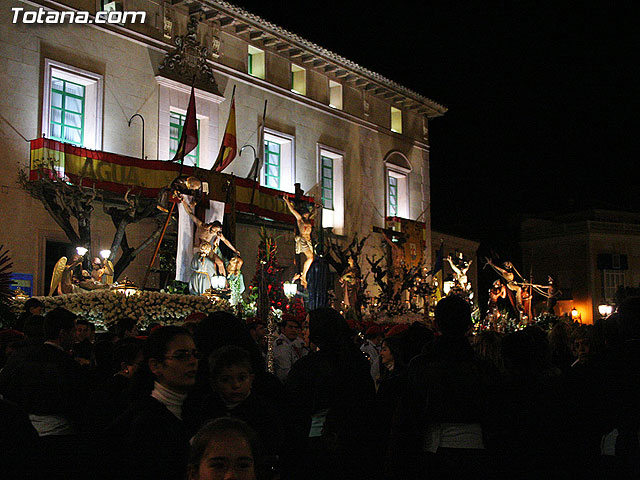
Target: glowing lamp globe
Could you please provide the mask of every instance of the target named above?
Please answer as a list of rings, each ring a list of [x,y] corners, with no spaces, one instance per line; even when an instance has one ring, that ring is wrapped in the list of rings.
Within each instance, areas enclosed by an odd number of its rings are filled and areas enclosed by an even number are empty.
[[[602,317],[606,317],[612,314],[613,308],[611,305],[603,304],[598,306],[598,309],[599,313]]]
[[[293,283],[285,282],[283,285],[284,294],[289,298],[294,297],[297,293],[297,284]]]
[[[226,284],[226,277],[221,275],[211,276],[211,288],[215,290],[220,290],[225,288]]]

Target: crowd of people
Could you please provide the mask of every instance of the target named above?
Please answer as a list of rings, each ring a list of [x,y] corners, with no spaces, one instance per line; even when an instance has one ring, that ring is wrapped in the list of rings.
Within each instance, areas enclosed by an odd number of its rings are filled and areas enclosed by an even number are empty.
[[[291,317],[284,320],[271,357],[266,354],[266,327],[256,320],[248,324],[227,312],[191,315],[179,326],[153,326],[139,332],[136,319],[122,318],[110,332],[96,332],[93,324],[61,307],[44,313],[42,303],[30,298],[15,327],[0,332],[0,455],[3,478],[206,479],[443,479],[640,478],[640,298],[629,298],[612,316],[593,325],[578,325],[560,321],[548,332],[534,326],[506,334],[488,330],[472,336],[469,304],[458,296],[447,296],[436,305],[434,329],[419,323],[388,329],[375,325],[359,333],[334,309],[324,308],[311,311],[302,325]]]

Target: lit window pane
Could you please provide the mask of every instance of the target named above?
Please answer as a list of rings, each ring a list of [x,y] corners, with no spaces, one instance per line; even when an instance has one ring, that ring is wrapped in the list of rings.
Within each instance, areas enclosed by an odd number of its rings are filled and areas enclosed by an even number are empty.
[[[51,134],[50,132],[51,137],[60,138],[61,138],[61,133],[62,129],[61,125],[53,124],[51,124]]]
[[[279,183],[277,178],[273,177],[267,177],[267,186],[273,188],[279,188]]]
[[[72,127],[81,128],[82,124],[82,116],[80,115],[68,112],[65,112],[65,122],[64,120],[65,125],[71,126]]]
[[[277,166],[269,165],[268,166],[267,176],[278,177],[279,175],[279,170]]]
[[[71,142],[72,143],[80,144],[82,142],[80,130],[68,128],[66,128],[65,131],[65,136],[64,134],[65,139]]]
[[[59,108],[62,108],[62,96],[60,93],[52,92],[51,99],[51,105]]]
[[[51,120],[52,122],[61,123],[62,121],[61,114],[61,110],[60,110],[53,108],[51,110]]]
[[[275,154],[269,154],[268,158],[268,162],[269,164],[278,165],[280,160],[280,159],[279,155]]]
[[[83,97],[84,95],[84,87],[80,85],[77,85],[66,81],[65,88],[66,93]]]
[[[76,98],[70,97],[69,96],[66,100],[65,108],[66,110],[82,114],[82,100]]]
[[[63,90],[63,84],[64,84],[62,80],[55,78],[53,78],[52,81],[52,88],[58,90]]]

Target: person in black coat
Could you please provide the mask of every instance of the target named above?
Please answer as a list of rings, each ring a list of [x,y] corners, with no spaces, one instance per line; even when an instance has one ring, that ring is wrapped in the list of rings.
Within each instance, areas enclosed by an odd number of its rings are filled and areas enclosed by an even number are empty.
[[[79,424],[82,418],[83,406],[88,395],[88,382],[85,373],[73,359],[70,354],[75,332],[75,314],[63,308],[56,308],[46,315],[44,323],[45,343],[26,347],[14,353],[0,374],[0,393],[23,408],[28,414],[41,439],[42,449],[43,473],[50,478],[64,478],[75,468]]]
[[[134,403],[106,429],[106,439],[109,443],[109,454],[104,457],[98,473],[108,478],[170,480],[182,478],[186,472],[190,435],[182,419],[182,406],[189,390],[194,386],[198,363],[198,353],[190,333],[184,328],[174,326],[160,327],[149,336],[144,347],[144,360],[134,379]]]
[[[451,295],[440,300],[436,306],[435,320],[441,335],[435,338],[434,342],[425,346],[423,353],[412,360],[408,368],[404,415],[408,414],[416,434],[414,449],[423,462],[417,478],[468,478],[481,472],[486,479],[488,475],[488,464],[483,439],[483,424],[486,420],[489,379],[484,363],[477,358],[466,336],[472,324],[470,305],[459,296]]]
[[[310,311],[307,324],[303,330],[305,338],[312,351],[293,365],[285,385],[285,391],[287,403],[285,421],[289,429],[285,478],[371,478],[372,431],[370,427],[375,391],[368,361],[351,341],[348,324],[338,312],[328,307]]]

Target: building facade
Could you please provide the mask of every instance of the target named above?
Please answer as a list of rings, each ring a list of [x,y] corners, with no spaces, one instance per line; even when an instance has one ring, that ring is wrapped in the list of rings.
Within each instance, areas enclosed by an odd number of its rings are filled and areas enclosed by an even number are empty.
[[[524,271],[533,273],[535,282],[545,284],[548,274],[554,278],[562,292],[556,313],[569,314],[575,307],[583,323],[591,323],[600,317],[598,306],[603,305],[615,305],[618,287],[638,287],[640,283],[640,214],[603,210],[592,210],[568,215],[557,215],[552,218],[527,219],[522,223],[521,240]]]
[[[223,172],[242,178],[248,177],[254,162],[253,152],[265,151],[259,174],[260,185],[293,194],[297,185],[323,205],[322,223],[339,242],[348,242],[356,232],[366,236],[393,216],[427,223],[426,252],[431,251],[428,122],[446,112],[446,108],[433,101],[227,2],[210,0],[195,1],[129,0],[106,2],[101,0],[11,1],[0,10],[0,101],[3,159],[0,164],[2,182],[0,194],[0,243],[9,249],[16,271],[32,282],[33,295],[47,292],[47,272],[69,240],[37,199],[32,198],[16,181],[19,170],[29,169],[29,140],[45,137],[99,151],[153,160],[169,160],[174,155],[189,101],[190,78],[166,67],[178,55],[200,68],[212,72],[213,82],[195,88],[199,146],[184,163],[208,170],[215,163],[234,93],[238,149],[248,145]],[[244,258],[249,278],[254,271],[259,224],[238,217],[234,241]],[[98,194],[91,218],[93,252],[109,247],[115,228],[100,206]],[[283,265],[293,264],[293,236],[286,226],[262,222],[277,235]],[[139,284],[154,249],[146,248],[128,268],[125,275]],[[140,222],[127,231],[130,245],[142,244],[155,226],[152,220]],[[124,16],[111,16],[121,23],[96,23],[96,13],[104,9],[121,13],[144,12],[144,22],[135,22]],[[31,21],[38,16],[69,21],[39,24]],[[71,22],[86,14],[92,23]],[[372,253],[377,247],[370,241],[364,253]],[[259,139],[264,119],[264,145]],[[159,279],[153,276],[149,285],[157,286]],[[178,49],[190,44],[197,50]]]

